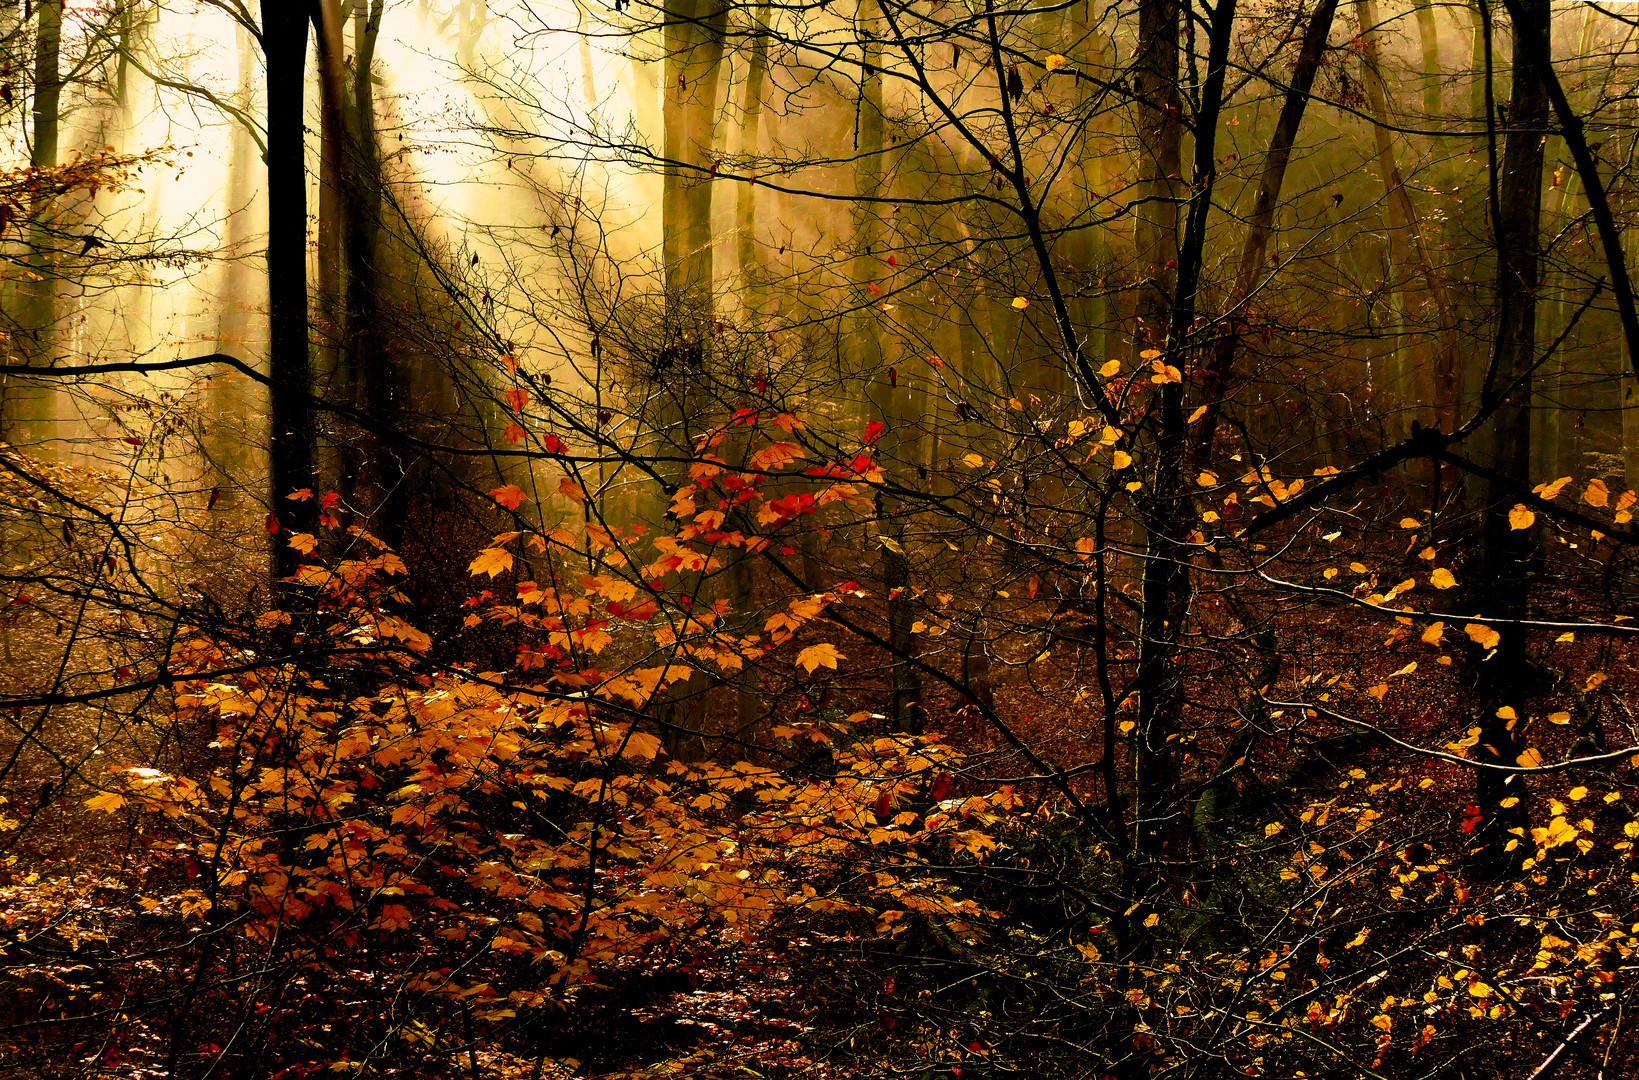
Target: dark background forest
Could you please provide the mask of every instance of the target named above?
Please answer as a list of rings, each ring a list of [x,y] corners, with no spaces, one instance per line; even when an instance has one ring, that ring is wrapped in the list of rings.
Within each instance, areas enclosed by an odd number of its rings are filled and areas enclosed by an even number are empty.
[[[1639,331],[1628,236],[1639,223],[1639,6],[1564,0],[798,0],[87,0],[3,0],[0,25],[0,1078],[550,1077],[1583,1078],[1634,1076],[1639,817]]]

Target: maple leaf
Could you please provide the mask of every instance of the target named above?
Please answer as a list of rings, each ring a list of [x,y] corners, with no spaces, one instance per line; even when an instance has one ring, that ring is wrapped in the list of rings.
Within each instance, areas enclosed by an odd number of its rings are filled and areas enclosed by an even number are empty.
[[[469,573],[475,576],[481,573],[487,573],[492,579],[513,566],[513,555],[501,547],[484,548],[472,561],[469,566]]]
[[[491,498],[496,502],[509,510],[516,510],[526,500],[526,496],[517,485],[507,485],[493,490],[489,493]]]
[[[845,654],[840,653],[834,646],[828,643],[821,643],[804,648],[798,655],[796,663],[811,674],[822,667],[836,669],[838,660],[845,658]]]
[[[506,390],[505,397],[509,407],[512,411],[521,413],[527,405],[530,399],[529,391],[514,387]]]
[[[111,814],[116,812],[126,805],[127,799],[121,794],[114,792],[103,792],[86,800],[85,804],[89,809],[98,810],[103,810]]]
[[[581,484],[572,477],[566,476],[560,479],[559,488],[559,493],[577,504],[584,504],[587,499],[587,493]]]
[[[511,443],[515,445],[527,437],[527,431],[515,423],[512,423],[507,426],[503,433],[504,437]]]
[[[288,546],[302,554],[311,554],[317,547],[316,537],[308,533],[298,533],[292,535],[287,542]]]

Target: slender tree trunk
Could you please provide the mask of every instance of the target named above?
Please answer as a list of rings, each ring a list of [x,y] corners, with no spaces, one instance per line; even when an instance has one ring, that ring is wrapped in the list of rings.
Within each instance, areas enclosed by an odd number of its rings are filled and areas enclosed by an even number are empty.
[[[55,340],[56,260],[50,218],[57,212],[49,184],[39,184],[29,198],[24,271],[16,288],[9,329],[13,353],[26,364],[49,364]],[[50,170],[58,165],[63,0],[41,0],[36,7],[35,47],[33,61],[34,89],[29,130],[30,166],[36,170]],[[51,438],[54,393],[49,387],[27,379],[9,379],[0,406],[0,439],[34,449]]]
[[[1391,139],[1388,100],[1377,43],[1375,3],[1371,0],[1354,0],[1362,32],[1361,56],[1365,71],[1363,81],[1372,118],[1379,173],[1384,185],[1388,212],[1390,269],[1387,284],[1395,292],[1400,319],[1419,328],[1430,307],[1438,328],[1435,334],[1398,335],[1391,360],[1385,405],[1393,419],[1388,427],[1394,438],[1405,434],[1404,418],[1416,417],[1427,426],[1449,425],[1455,404],[1455,324],[1444,286],[1431,264],[1421,232],[1419,218],[1399,169]]]
[[[303,105],[312,4],[279,0],[262,0],[262,41],[267,69],[268,103],[267,153],[269,222],[267,260],[269,283],[270,344],[269,359],[271,428],[269,494],[272,573],[278,579],[291,574],[300,560],[286,542],[288,531],[311,531],[313,500],[293,501],[286,498],[293,492],[314,487],[313,450],[315,428],[309,398],[311,387],[307,277],[306,173]],[[276,534],[271,525],[276,520],[287,527]]]
[[[1260,273],[1274,229],[1274,220],[1289,159],[1309,101],[1314,79],[1324,54],[1339,0],[1321,0],[1309,21],[1262,171],[1257,197],[1242,248],[1240,263],[1230,301],[1242,308],[1231,315],[1228,327],[1213,345],[1212,358],[1204,370],[1202,403],[1206,410],[1195,427],[1194,460],[1201,462],[1209,458],[1220,414],[1246,318],[1245,308],[1260,283]]]
[[[1495,365],[1483,393],[1487,401],[1499,403],[1492,423],[1495,434],[1491,467],[1515,482],[1528,480],[1531,455],[1531,371],[1537,348],[1537,303],[1540,280],[1540,226],[1545,136],[1548,132],[1549,104],[1543,72],[1531,61],[1516,32],[1511,92],[1495,219],[1498,256]],[[1485,612],[1494,617],[1514,620],[1528,611],[1533,530],[1514,528],[1508,514],[1516,500],[1515,489],[1496,481],[1488,486],[1484,536]],[[1530,691],[1529,660],[1524,629],[1503,625],[1497,655],[1480,665],[1481,739],[1475,753],[1479,761],[1513,765],[1524,745],[1520,727],[1495,713],[1506,705],[1525,717],[1524,696]],[[1490,769],[1476,769],[1476,801],[1482,812],[1481,840],[1493,869],[1500,869],[1506,829],[1519,824],[1523,802],[1508,811],[1500,803],[1522,786],[1513,776]],[[1551,0],[1524,0],[1519,9],[1529,28],[1547,37]]]
[[[1177,501],[1182,449],[1182,384],[1169,384],[1163,388],[1156,452],[1156,480],[1137,501],[1145,554],[1140,575],[1141,600],[1139,662],[1135,678],[1139,709],[1132,741],[1136,776],[1134,845],[1138,878],[1127,883],[1136,904],[1164,885],[1156,870],[1167,855],[1172,831],[1164,824],[1176,773],[1173,739],[1179,710],[1177,648],[1190,580],[1181,552],[1182,510]],[[1179,78],[1180,5],[1174,0],[1141,0],[1137,69],[1144,97],[1141,101],[1141,194],[1148,200],[1137,220],[1138,258],[1149,281],[1139,291],[1140,346],[1163,348],[1167,362],[1182,363],[1169,334],[1179,326],[1173,318],[1179,299],[1179,200],[1184,191],[1179,175],[1182,158],[1182,121]],[[1139,941],[1144,937],[1124,931],[1124,940]]]

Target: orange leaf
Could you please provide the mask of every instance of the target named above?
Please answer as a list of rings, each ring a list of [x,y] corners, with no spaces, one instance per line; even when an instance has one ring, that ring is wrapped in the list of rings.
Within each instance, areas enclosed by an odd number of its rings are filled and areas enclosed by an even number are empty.
[[[838,660],[846,657],[829,643],[821,643],[802,649],[797,658],[797,664],[802,667],[811,674],[821,667],[836,669]]]
[[[493,490],[489,494],[496,502],[509,510],[516,510],[527,498],[517,485],[507,485]]]

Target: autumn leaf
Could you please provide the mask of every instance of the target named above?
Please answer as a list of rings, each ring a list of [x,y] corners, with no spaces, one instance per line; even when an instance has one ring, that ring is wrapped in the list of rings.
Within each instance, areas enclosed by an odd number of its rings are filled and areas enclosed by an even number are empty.
[[[1423,643],[1432,646],[1437,646],[1442,643],[1444,634],[1444,622],[1436,622],[1423,631],[1419,638]]]
[[[1415,518],[1409,517],[1404,517],[1399,522],[1399,527],[1405,529],[1417,529],[1421,527],[1422,523]]]
[[[1589,482],[1583,494],[1584,501],[1591,506],[1598,507],[1603,507],[1607,505],[1609,498],[1609,490],[1603,480],[1596,478]]]
[[[587,494],[581,484],[572,477],[566,476],[560,479],[559,488],[559,493],[578,504],[584,504],[587,499]]]
[[[1058,70],[1066,66],[1069,62],[1068,58],[1059,54],[1050,54],[1043,59],[1043,65],[1046,70],[1050,72]]]
[[[1484,649],[1494,649],[1500,641],[1500,633],[1482,623],[1472,623],[1465,625],[1465,634]]]
[[[511,443],[515,445],[527,437],[527,431],[515,423],[507,425],[503,432],[504,437]]]
[[[489,494],[494,501],[509,510],[516,510],[526,500],[526,496],[517,485],[508,485],[492,490]]]
[[[845,658],[845,654],[840,653],[834,646],[828,643],[819,643],[801,650],[797,657],[797,664],[811,674],[822,667],[836,669],[838,660]]]
[[[1508,518],[1511,530],[1521,530],[1531,527],[1535,520],[1535,513],[1522,504],[1517,504],[1509,511]]]
[[[1118,471],[1129,467],[1132,463],[1133,459],[1127,452],[1118,450],[1114,452],[1112,463],[1113,469]]]
[[[298,533],[292,535],[287,541],[288,546],[304,555],[313,553],[317,546],[317,539],[312,534],[304,533]]]
[[[1437,568],[1430,574],[1430,583],[1435,589],[1444,590],[1454,587],[1457,583],[1451,571],[1445,568]]]
[[[1108,361],[1099,368],[1099,375],[1106,379],[1113,378],[1120,372],[1121,366],[1119,361],[1113,359]]]
[[[1546,500],[1551,500],[1557,497],[1561,490],[1572,481],[1572,477],[1566,476],[1550,483],[1539,484],[1532,489],[1533,493]]]
[[[513,387],[505,390],[505,398],[510,409],[514,412],[522,413],[531,398],[528,391],[521,388]]]
[[[1019,295],[1012,300],[1011,305],[1014,309],[1023,310],[1029,306],[1029,300]]]
[[[86,800],[85,806],[93,810],[103,810],[111,814],[116,812],[126,805],[127,800],[125,796],[115,792],[103,792]]]
[[[510,569],[513,564],[513,555],[503,548],[493,547],[484,549],[472,561],[469,566],[469,573],[475,576],[481,573],[486,573],[492,578]]]

